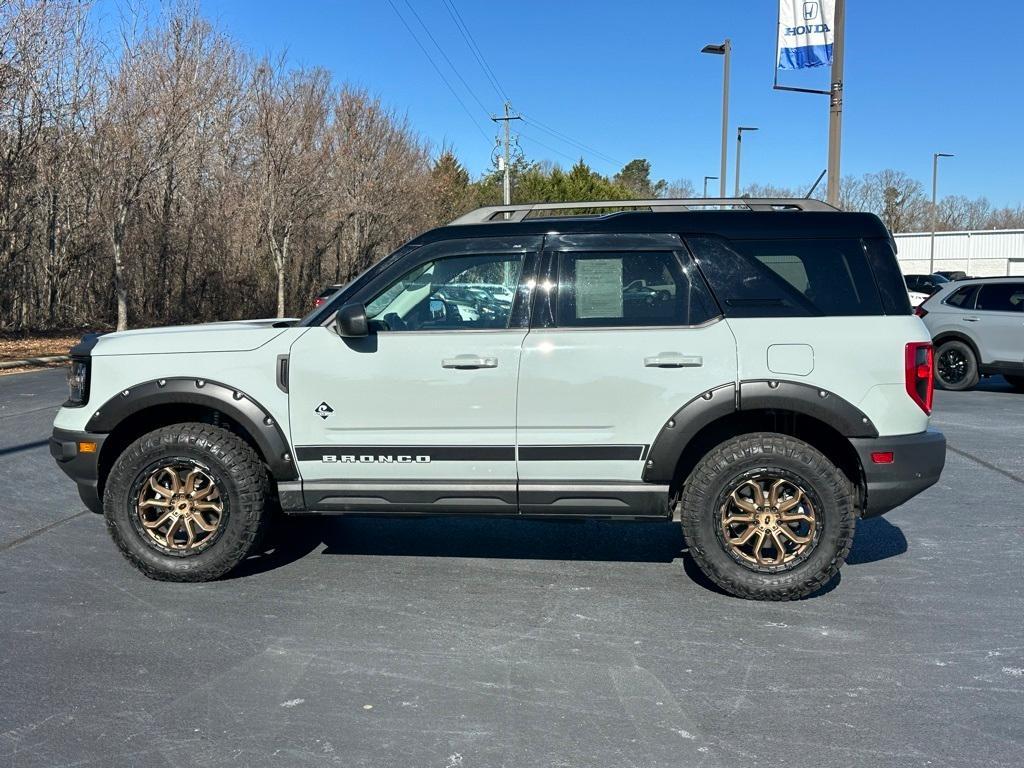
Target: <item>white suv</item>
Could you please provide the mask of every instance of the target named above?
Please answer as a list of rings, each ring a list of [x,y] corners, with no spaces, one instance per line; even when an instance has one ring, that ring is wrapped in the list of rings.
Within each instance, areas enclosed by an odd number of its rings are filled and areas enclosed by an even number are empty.
[[[481,209],[415,238],[299,321],[254,321],[135,331],[90,338],[72,350],[71,395],[56,417],[50,450],[91,508],[102,511],[114,539],[129,559],[149,577],[186,582],[217,578],[255,550],[270,514],[434,514],[678,521],[692,557],[712,580],[732,594],[763,599],[793,599],[817,590],[835,575],[849,551],[858,517],[883,514],[936,482],[944,465],[945,438],[928,427],[932,390],[930,335],[913,315],[888,232],[873,214],[843,213],[812,200],[655,200],[638,202],[550,204]],[[592,216],[537,217],[544,209],[626,209]]]
[[[966,390],[976,385],[981,376],[1002,374],[1014,388],[1024,391],[1024,277],[1006,277],[963,280],[946,284],[918,308],[917,313],[924,321],[934,340],[936,351],[935,377],[938,385],[949,390]]]

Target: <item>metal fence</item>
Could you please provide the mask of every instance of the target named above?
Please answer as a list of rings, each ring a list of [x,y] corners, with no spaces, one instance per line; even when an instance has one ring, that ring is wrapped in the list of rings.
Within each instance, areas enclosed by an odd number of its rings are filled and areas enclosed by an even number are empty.
[[[963,271],[972,276],[984,277],[989,276],[1024,275],[1024,229],[1011,230],[991,230],[935,233],[934,271]],[[908,233],[895,235],[898,251],[898,259],[904,274],[924,274],[929,272],[930,233]]]

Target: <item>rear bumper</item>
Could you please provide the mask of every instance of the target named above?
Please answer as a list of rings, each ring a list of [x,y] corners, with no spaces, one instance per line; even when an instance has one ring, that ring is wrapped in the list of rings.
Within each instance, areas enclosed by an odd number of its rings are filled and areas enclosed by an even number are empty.
[[[850,442],[857,452],[865,474],[866,492],[863,514],[865,518],[881,515],[902,504],[936,483],[940,476],[945,463],[946,441],[943,434],[933,429],[918,434],[890,437],[868,438],[851,438]],[[871,454],[877,452],[893,452],[893,463],[877,464],[872,461]]]
[[[84,504],[92,511],[98,513],[102,513],[102,504],[98,482],[99,472],[99,458],[106,435],[55,428],[50,439],[50,451],[59,466],[78,486],[79,494]],[[78,444],[83,441],[96,443],[96,450],[90,453],[80,452]]]

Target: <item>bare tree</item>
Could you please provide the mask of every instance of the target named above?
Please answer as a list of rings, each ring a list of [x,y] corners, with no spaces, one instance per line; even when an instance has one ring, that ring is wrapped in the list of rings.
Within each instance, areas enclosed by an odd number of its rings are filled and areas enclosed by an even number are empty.
[[[285,317],[286,276],[290,263],[292,241],[297,229],[321,213],[324,196],[323,180],[328,169],[329,147],[326,138],[328,106],[329,74],[323,69],[286,71],[281,61],[273,65],[265,59],[256,68],[252,89],[251,127],[254,140],[254,173],[261,234],[271,252],[276,275],[277,317]]]

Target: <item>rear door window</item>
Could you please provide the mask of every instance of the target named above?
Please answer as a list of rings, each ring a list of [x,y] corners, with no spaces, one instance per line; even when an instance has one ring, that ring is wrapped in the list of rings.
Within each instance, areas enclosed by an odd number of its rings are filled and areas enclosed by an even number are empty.
[[[1020,283],[993,283],[983,284],[978,294],[976,310],[1004,312],[1024,312],[1024,282]]]
[[[686,239],[693,250],[699,265],[728,316],[743,317],[884,315],[882,300],[865,247],[859,240],[809,240],[731,241],[710,237],[691,237]],[[909,313],[909,301],[889,294],[886,309],[891,313]]]
[[[602,252],[574,252],[558,253],[558,275],[556,324],[561,327],[604,327],[698,325],[718,314],[698,275],[694,281],[686,274],[675,253],[670,251]]]

